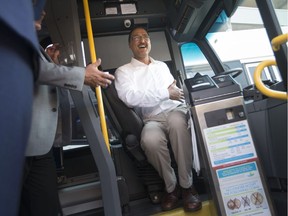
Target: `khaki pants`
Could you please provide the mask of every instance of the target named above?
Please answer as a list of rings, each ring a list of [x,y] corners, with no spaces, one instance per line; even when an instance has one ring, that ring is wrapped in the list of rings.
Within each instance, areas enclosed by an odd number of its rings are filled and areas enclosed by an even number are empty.
[[[181,187],[186,188],[190,187],[192,184],[192,155],[191,133],[188,127],[188,121],[187,108],[184,106],[180,106],[168,112],[164,112],[150,118],[144,120],[145,124],[141,136],[141,146],[150,162],[158,172],[160,176],[164,179],[166,190],[169,193],[173,191],[176,185],[177,181],[175,173],[171,165],[171,158],[167,144],[170,143],[178,167],[179,183]]]

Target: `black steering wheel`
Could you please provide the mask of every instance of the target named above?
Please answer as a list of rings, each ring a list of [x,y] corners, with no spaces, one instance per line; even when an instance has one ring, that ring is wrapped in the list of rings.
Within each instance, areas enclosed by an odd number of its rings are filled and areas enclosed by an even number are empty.
[[[226,75],[231,74],[232,77],[235,78],[239,76],[243,71],[243,69],[241,68],[232,68],[234,69],[227,70],[220,73],[214,76],[214,77],[218,77]]]

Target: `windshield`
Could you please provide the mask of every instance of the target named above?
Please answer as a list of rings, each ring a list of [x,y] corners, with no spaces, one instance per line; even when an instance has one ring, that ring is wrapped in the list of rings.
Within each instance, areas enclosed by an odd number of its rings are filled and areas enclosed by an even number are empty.
[[[273,51],[261,18],[256,2],[253,0],[244,0],[239,5],[237,9],[229,19],[223,11],[220,15],[206,36],[206,38],[223,64],[225,71],[234,68],[243,68],[244,73],[235,79],[244,87],[253,84],[253,75],[255,67],[263,60],[274,59]],[[198,72],[213,76],[214,72],[205,57],[202,53],[197,44],[193,43],[186,43],[181,46],[181,50],[187,78],[193,77]],[[288,33],[287,22],[287,0],[274,0],[273,2],[276,14],[283,33]],[[276,66],[271,66],[262,73],[262,79],[264,80],[281,81],[281,76]]]

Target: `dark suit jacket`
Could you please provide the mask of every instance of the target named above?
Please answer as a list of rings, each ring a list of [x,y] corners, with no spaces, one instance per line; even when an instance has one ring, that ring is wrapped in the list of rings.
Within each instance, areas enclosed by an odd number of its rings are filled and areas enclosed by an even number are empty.
[[[34,21],[34,16],[32,4],[32,0],[10,0],[8,1],[1,1],[0,6],[1,4],[0,11],[0,20],[2,21],[17,34],[21,37],[28,43],[30,47],[37,51],[39,50],[37,35],[35,30]],[[42,0],[37,0],[40,1]]]
[[[1,102],[0,115],[1,119],[0,128],[0,170],[1,174],[0,181],[0,215],[11,216],[18,215],[18,209],[19,197],[21,189],[22,172],[24,159],[24,153],[27,142],[30,126],[32,99],[32,91],[33,85],[32,74],[34,71],[34,78],[36,78],[37,72],[36,64],[38,60],[39,47],[34,25],[34,18],[32,6],[32,0],[1,0],[0,4],[0,72],[1,76],[0,80],[0,98]]]

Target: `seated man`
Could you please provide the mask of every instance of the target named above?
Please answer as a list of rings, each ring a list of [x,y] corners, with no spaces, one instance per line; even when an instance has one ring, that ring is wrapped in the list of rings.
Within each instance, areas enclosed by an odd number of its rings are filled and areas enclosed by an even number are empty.
[[[151,48],[151,44],[149,36],[146,30],[142,27],[136,27],[129,33],[129,46],[132,51],[134,56],[130,63],[124,65],[118,68],[115,73],[115,86],[119,97],[127,106],[132,107],[140,114],[144,122],[144,127],[141,134],[141,146],[145,153],[149,162],[153,165],[160,175],[164,180],[167,194],[163,197],[161,206],[164,211],[173,209],[177,207],[179,199],[182,193],[184,211],[196,211],[201,209],[202,205],[198,194],[193,186],[192,165],[192,153],[191,134],[188,128],[187,109],[185,105],[181,101],[184,97],[183,91],[176,86],[176,82],[170,72],[166,64],[156,60],[149,56]],[[167,144],[169,140],[178,167],[179,181],[178,185],[176,176],[171,164],[171,158]]]

